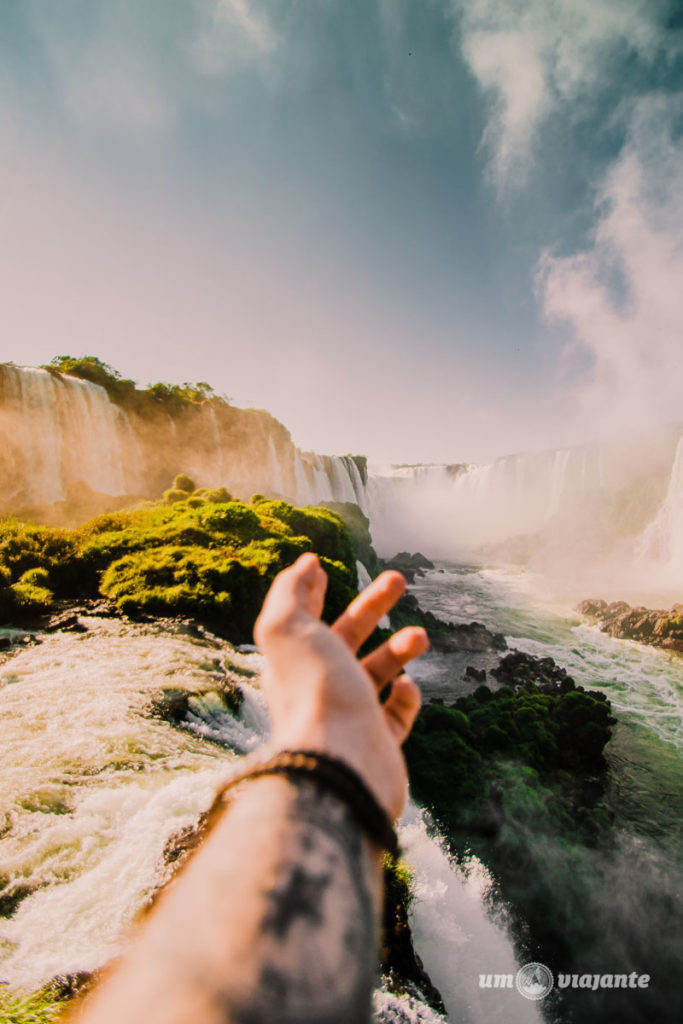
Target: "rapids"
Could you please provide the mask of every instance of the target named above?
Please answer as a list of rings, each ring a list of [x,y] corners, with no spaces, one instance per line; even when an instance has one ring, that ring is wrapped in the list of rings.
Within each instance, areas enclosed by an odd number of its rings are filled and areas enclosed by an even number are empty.
[[[194,636],[180,628],[89,618],[84,634],[61,633],[39,636],[40,643],[4,656],[0,671],[0,716],[3,739],[0,767],[4,781],[0,873],[5,898],[16,897],[15,913],[0,922],[0,978],[15,987],[35,989],[54,975],[94,970],[123,949],[127,929],[165,875],[163,852],[169,839],[203,812],[235,758],[258,745],[267,736],[267,716],[257,684],[260,655],[242,653],[213,637]],[[411,805],[400,828],[407,859],[415,867],[416,901],[412,914],[418,952],[439,980],[451,1020],[482,1024],[491,1019],[491,998],[484,1007],[478,1000],[473,969],[486,954],[516,970],[514,953],[504,925],[490,922],[482,896],[488,883],[484,872],[468,876],[450,862],[437,837],[428,832],[423,816]],[[377,1020],[435,1023],[441,1018],[416,998],[396,997],[380,988],[376,995]],[[187,713],[177,726],[154,715],[154,707],[161,694],[189,693]],[[240,686],[244,702],[235,718],[218,697],[226,683]],[[528,1008],[507,1020],[538,1020]]]

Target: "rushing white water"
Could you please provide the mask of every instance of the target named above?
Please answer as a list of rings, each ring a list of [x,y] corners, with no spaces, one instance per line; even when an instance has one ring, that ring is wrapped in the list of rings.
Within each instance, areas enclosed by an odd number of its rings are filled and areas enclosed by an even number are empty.
[[[519,968],[507,931],[503,925],[490,919],[486,911],[484,901],[493,884],[492,878],[476,858],[472,858],[468,868],[458,868],[452,862],[443,846],[429,832],[423,815],[411,802],[403,815],[401,834],[406,859],[415,869],[415,901],[410,915],[414,944],[432,981],[440,991],[450,1020],[466,1024],[540,1024],[542,1019],[537,1007],[508,989],[480,988],[480,974],[516,975]]]
[[[0,668],[0,717],[3,734],[0,763],[5,834],[0,845],[0,878],[5,878],[5,896],[18,884],[29,890],[12,916],[0,924],[0,978],[16,986],[35,989],[52,975],[94,969],[121,950],[129,924],[163,877],[163,850],[171,835],[197,820],[234,757],[258,746],[268,733],[268,719],[260,694],[247,680],[260,670],[259,654],[240,654],[224,642],[201,639],[155,626],[92,618],[86,633],[43,636],[42,643],[5,658]],[[473,1003],[471,973],[477,961],[515,964],[506,930],[489,922],[479,888],[451,867],[437,840],[429,837],[423,820],[412,807],[401,830],[409,862],[414,863],[417,892],[415,915],[416,946],[428,969],[438,972],[451,1020],[464,1024],[485,1024],[484,1010]],[[434,1024],[442,1019],[419,1000],[379,991],[376,997],[377,1021]],[[182,728],[152,715],[155,700],[189,694]],[[239,685],[245,697],[238,717],[229,713],[219,695],[225,681]],[[449,983],[447,965],[451,964],[458,980]],[[445,924],[452,912],[459,920]]]
[[[86,620],[90,629],[82,635],[56,634],[4,661],[0,669],[0,712],[3,740],[0,750],[0,771],[3,783],[1,819],[6,832],[0,846],[0,875],[10,880],[6,892],[19,883],[31,891],[10,919],[0,923],[0,978],[31,989],[57,973],[94,969],[120,949],[124,930],[158,883],[162,851],[171,834],[194,821],[209,802],[233,755],[199,738],[200,707],[195,703],[190,729],[179,729],[151,715],[152,699],[164,689],[200,694],[219,690],[225,680],[244,684],[244,672],[258,668],[259,657],[239,655],[226,645],[214,647],[150,626],[123,625],[117,620]],[[233,721],[233,742],[242,751],[255,743],[248,716],[257,715],[258,695],[245,684],[248,699],[240,721]]]

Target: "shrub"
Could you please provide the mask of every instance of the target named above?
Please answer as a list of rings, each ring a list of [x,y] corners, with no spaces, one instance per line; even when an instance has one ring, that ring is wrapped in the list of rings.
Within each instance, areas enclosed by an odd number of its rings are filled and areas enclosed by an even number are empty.
[[[347,533],[338,518],[325,510],[307,509],[300,512],[284,502],[265,502],[249,505],[229,499],[229,492],[219,489],[220,503],[176,490],[183,500],[150,502],[133,509],[102,515],[71,531],[30,525],[11,520],[0,522],[0,617],[7,622],[51,609],[56,597],[93,597],[100,593],[116,601],[121,610],[130,615],[192,615],[233,640],[248,641],[266,591],[275,575],[305,551],[316,550],[330,578],[324,612],[327,622],[338,616],[356,592],[355,561],[347,562],[350,549]]]
[[[196,490],[196,485],[192,478],[185,474],[182,473],[175,476],[172,487],[176,490],[192,493]]]
[[[190,491],[173,488],[163,492],[163,498],[166,503],[171,504],[187,500],[190,496]]]

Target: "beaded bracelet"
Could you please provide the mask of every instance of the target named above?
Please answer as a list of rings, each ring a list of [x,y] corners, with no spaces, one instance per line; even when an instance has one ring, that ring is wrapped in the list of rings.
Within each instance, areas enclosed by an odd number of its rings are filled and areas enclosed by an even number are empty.
[[[360,825],[378,845],[386,849],[395,859],[399,854],[398,837],[389,817],[358,773],[341,759],[316,751],[281,751],[267,761],[250,764],[230,778],[218,792],[212,810],[229,799],[230,790],[245,781],[268,775],[297,775],[310,778],[335,794],[349,806]]]

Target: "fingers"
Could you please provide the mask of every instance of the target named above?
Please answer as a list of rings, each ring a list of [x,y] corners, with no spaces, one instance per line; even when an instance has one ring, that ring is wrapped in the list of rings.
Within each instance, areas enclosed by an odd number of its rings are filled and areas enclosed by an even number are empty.
[[[404,592],[406,585],[404,577],[396,571],[386,571],[381,574],[351,602],[345,611],[337,620],[332,628],[349,646],[354,653],[374,630],[382,617],[393,607]]]
[[[379,691],[400,673],[409,661],[426,652],[429,646],[429,641],[425,630],[420,627],[406,627],[393,635],[370,654],[363,659],[361,663],[372,678]]]
[[[391,693],[383,708],[389,729],[399,744],[402,744],[409,734],[419,710],[421,702],[421,697],[419,689],[415,682],[406,675],[403,675],[393,681]]]
[[[268,641],[269,636],[287,627],[294,616],[303,612],[317,619],[321,615],[327,581],[327,577],[319,562],[317,555],[309,552],[301,555],[293,565],[279,573],[272,584],[254,628],[254,636],[259,647]]]

